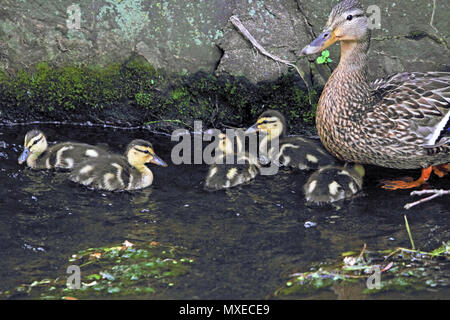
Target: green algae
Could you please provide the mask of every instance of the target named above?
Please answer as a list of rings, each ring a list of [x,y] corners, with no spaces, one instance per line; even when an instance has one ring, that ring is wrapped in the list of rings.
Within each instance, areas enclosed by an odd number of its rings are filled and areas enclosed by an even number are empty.
[[[401,248],[372,252],[363,250],[359,255],[355,252],[346,252],[341,255],[344,261],[323,262],[313,266],[308,271],[295,273],[290,276],[282,287],[276,290],[273,296],[281,298],[310,296],[332,290],[333,292],[350,291],[353,298],[359,298],[375,296],[381,293],[393,293],[418,292],[430,289],[441,289],[446,290],[450,285],[448,274],[450,251],[450,241],[430,252]],[[375,268],[380,270],[379,286],[368,287],[367,282],[374,273]]]
[[[97,248],[89,248],[72,255],[67,261],[67,265],[75,265],[80,267],[81,285],[79,289],[73,289],[66,283],[68,275],[52,279],[36,280],[29,284],[20,285],[12,290],[0,293],[1,298],[25,298],[50,300],[61,299],[115,298],[135,296],[141,294],[150,297],[156,296],[166,290],[180,284],[182,277],[189,273],[191,267],[195,260],[191,257],[185,256],[184,248],[152,242],[148,244],[142,243],[134,245],[126,241],[123,245],[116,245]]]

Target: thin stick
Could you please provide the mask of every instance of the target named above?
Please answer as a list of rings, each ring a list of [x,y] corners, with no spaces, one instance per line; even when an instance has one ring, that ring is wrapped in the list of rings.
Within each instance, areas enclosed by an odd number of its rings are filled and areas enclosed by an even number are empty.
[[[408,221],[406,215],[404,215],[404,218],[407,231],[412,247],[413,250],[415,250],[415,247],[413,239],[411,233]]]
[[[308,83],[305,79],[302,73],[296,65],[288,61],[273,55],[263,48],[258,42],[250,33],[241,22],[237,16],[233,15],[228,20],[240,31],[242,35],[250,41],[253,46],[257,49],[264,55],[277,62],[279,62],[292,67],[296,70],[306,85],[309,93],[310,89]]]
[[[357,261],[361,261],[360,260],[364,253],[366,249],[366,243],[364,243],[363,247],[357,260]]]
[[[440,189],[442,190],[427,190],[415,191],[411,192],[410,196],[418,195],[431,194],[431,196],[422,199],[415,202],[409,203],[404,206],[405,209],[409,209],[412,207],[417,205],[431,200],[435,198],[440,197],[444,195],[448,195],[450,194],[450,190],[444,190]]]

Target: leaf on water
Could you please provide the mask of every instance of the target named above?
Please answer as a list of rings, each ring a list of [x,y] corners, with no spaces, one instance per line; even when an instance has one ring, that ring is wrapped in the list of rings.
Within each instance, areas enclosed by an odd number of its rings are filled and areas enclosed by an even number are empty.
[[[97,253],[93,253],[89,255],[89,258],[92,259],[97,259],[101,258],[102,254],[101,252],[95,252]]]
[[[127,240],[126,239],[123,243],[123,245],[126,249],[127,248],[134,246],[135,245]]]
[[[345,257],[353,255],[355,255],[358,253],[354,251],[348,251],[343,253],[342,252],[341,256]]]

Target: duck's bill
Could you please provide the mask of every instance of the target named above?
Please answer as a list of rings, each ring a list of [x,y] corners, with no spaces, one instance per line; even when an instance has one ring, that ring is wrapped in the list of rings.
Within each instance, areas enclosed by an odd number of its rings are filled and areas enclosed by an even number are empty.
[[[258,124],[254,124],[254,125],[248,128],[245,132],[245,134],[250,134],[255,133],[259,131]]]
[[[166,162],[156,155],[154,155],[152,160],[150,160],[150,163],[165,167],[167,167],[168,166]]]
[[[18,163],[21,164],[25,162],[30,154],[30,150],[27,148],[25,148],[21,155],[20,155],[18,159]]]
[[[327,48],[336,42],[337,40],[335,33],[331,30],[326,30],[323,32],[314,40],[300,52],[300,56],[309,55],[319,53]]]

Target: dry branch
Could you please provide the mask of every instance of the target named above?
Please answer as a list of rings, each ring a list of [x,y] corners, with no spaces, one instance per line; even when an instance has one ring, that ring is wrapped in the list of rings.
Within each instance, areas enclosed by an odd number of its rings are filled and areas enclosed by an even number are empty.
[[[431,196],[422,199],[415,202],[409,203],[404,206],[405,209],[409,209],[412,207],[417,205],[431,200],[435,198],[440,197],[444,195],[448,195],[450,194],[450,190],[438,190],[434,189],[436,190],[427,190],[415,191],[411,192],[410,196],[419,195],[427,195],[431,194]]]
[[[307,81],[305,80],[304,75],[295,64],[286,60],[280,58],[268,52],[265,48],[261,46],[258,42],[250,33],[241,22],[237,16],[234,15],[229,18],[229,20],[240,32],[260,53],[273,60],[280,63],[293,67],[297,72],[306,85],[309,93],[310,89]]]

